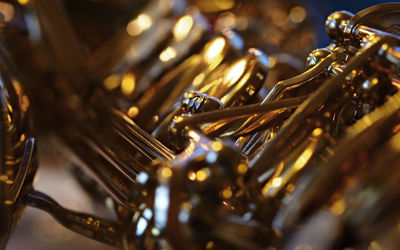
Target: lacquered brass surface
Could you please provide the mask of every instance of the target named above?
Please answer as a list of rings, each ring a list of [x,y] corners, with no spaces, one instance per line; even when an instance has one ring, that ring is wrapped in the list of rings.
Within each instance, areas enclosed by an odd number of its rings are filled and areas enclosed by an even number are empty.
[[[2,111],[0,154],[0,248],[4,248],[26,205],[46,211],[65,227],[90,238],[124,249],[400,249],[399,139],[400,110],[400,3],[390,3],[373,6],[354,14],[342,11],[332,13],[324,24],[331,43],[326,47],[312,51],[306,59],[310,43],[299,45],[298,37],[309,35],[307,10],[289,1],[187,1],[179,0],[74,2],[45,0],[7,2],[17,14],[14,21],[23,25],[5,22],[3,32],[5,48],[0,51],[0,106]],[[34,190],[32,183],[37,165],[35,145],[29,122],[32,111],[38,135],[55,137],[54,146],[82,170],[77,178],[98,203],[108,199],[109,208],[118,215],[116,221],[66,209],[44,193]],[[98,21],[103,25],[96,29],[88,28]],[[262,7],[271,10],[263,15],[258,11]],[[94,13],[107,13],[111,16],[97,17]],[[96,7],[96,11],[87,10],[84,6]],[[299,62],[308,67],[300,71]],[[20,57],[25,52],[30,58]]]
[[[1,48],[0,55],[0,71],[1,76],[0,80],[1,132],[1,139],[0,190],[0,219],[1,223],[0,230],[0,247],[4,248],[9,236],[9,233],[12,232],[17,223],[21,218],[24,207],[22,203],[17,203],[20,193],[30,189],[37,166],[36,159],[34,155],[35,149],[35,139],[32,138],[29,121],[29,113],[30,105],[29,100],[22,88],[20,81],[11,65],[7,54],[3,47]]]

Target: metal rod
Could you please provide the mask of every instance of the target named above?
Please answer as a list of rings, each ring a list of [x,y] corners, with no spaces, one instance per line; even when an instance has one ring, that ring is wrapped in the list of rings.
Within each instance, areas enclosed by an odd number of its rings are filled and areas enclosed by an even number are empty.
[[[55,218],[59,223],[73,231],[85,236],[104,243],[115,246],[116,244],[118,230],[117,229],[117,224],[113,222],[87,214],[73,211],[62,207],[49,196],[41,192],[33,190],[22,196],[22,202],[29,206],[31,206],[47,212]]]
[[[307,96],[300,96],[302,97],[289,98],[270,103],[249,105],[222,110],[216,111],[212,111],[193,115],[182,120],[176,123],[175,127],[178,129],[182,128],[186,126],[191,125],[202,123],[218,121],[218,120],[235,117],[255,114],[268,112],[274,110],[285,108],[292,107],[299,105],[305,100],[307,99]]]
[[[384,37],[382,38],[377,38],[376,41],[369,46],[362,50],[361,50],[359,54],[352,58],[340,74],[328,80],[321,85],[314,94],[303,103],[279,131],[276,137],[262,148],[261,152],[256,156],[250,164],[252,167],[252,177],[256,179],[260,175],[264,174],[265,164],[271,156],[276,154],[276,150],[279,150],[276,145],[282,145],[291,137],[293,132],[297,128],[302,125],[304,120],[311,114],[316,111],[333,92],[338,89],[341,84],[345,82],[346,78],[351,72],[353,70],[363,64],[364,62],[381,48],[383,44],[388,43],[392,44],[398,41],[390,37]]]

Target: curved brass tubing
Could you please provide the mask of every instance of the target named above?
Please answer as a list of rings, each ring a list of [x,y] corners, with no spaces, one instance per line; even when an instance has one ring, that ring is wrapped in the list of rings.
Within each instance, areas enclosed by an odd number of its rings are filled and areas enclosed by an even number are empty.
[[[360,39],[362,40],[367,39],[372,41],[374,37],[381,36],[393,36],[398,38],[399,34],[395,35],[391,33],[384,31],[387,29],[400,22],[399,16],[400,10],[400,3],[386,3],[373,6],[362,10],[355,15],[349,19],[343,30],[344,38],[345,43],[352,44],[357,44]],[[366,26],[372,26],[375,28],[370,28]]]
[[[118,233],[118,227],[117,223],[108,221],[102,218],[98,218],[92,215],[72,211],[62,207],[50,197],[43,193],[35,190],[32,190],[27,193],[22,195],[20,199],[23,204],[40,209],[47,212],[55,218],[60,224],[73,231],[82,235],[107,244],[113,245],[117,245]]]

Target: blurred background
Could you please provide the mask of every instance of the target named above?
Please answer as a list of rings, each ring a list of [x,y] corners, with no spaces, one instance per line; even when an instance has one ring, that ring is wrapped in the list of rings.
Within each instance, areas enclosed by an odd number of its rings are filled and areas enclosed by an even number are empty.
[[[67,208],[90,213],[110,218],[114,216],[111,211],[107,210],[105,206],[99,205],[95,205],[88,194],[82,190],[71,174],[69,161],[61,156],[60,151],[59,153],[42,141],[40,143],[39,152],[40,166],[36,186],[37,190],[45,190],[50,196],[55,197],[57,201]],[[59,225],[50,215],[32,208],[27,208],[26,212],[23,219],[12,236],[7,246],[6,250],[15,250],[28,249],[32,250],[47,249],[67,250],[72,249],[76,250],[91,249],[115,249],[111,247],[94,241],[73,233]],[[327,16],[331,13],[338,10],[346,10],[355,13],[374,4],[383,3],[383,1],[371,0],[337,0],[333,1],[323,0],[301,0],[293,2],[298,5],[303,6],[306,11],[306,17],[314,27],[316,35],[310,48],[308,48],[309,52],[317,47],[325,47],[329,42],[324,30],[324,22]],[[268,13],[268,10],[258,10],[262,12]],[[27,0],[20,0],[17,2],[27,2]],[[191,1],[194,3],[206,1]]]

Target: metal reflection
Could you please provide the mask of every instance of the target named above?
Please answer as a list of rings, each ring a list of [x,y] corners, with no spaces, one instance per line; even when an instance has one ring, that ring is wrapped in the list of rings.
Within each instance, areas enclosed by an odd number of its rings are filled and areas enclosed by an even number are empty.
[[[309,13],[301,6],[270,1],[238,3],[234,1],[212,1],[197,4],[206,15],[183,1],[162,0],[139,5],[137,11],[127,10],[126,19],[114,33],[95,48],[85,50],[82,42],[65,10],[59,2],[37,1],[15,5],[15,10],[36,14],[41,25],[42,41],[30,45],[28,51],[42,60],[38,63],[21,59],[13,45],[9,49],[21,73],[31,77],[31,81],[17,79],[5,51],[0,54],[1,157],[0,178],[0,245],[3,249],[11,232],[26,205],[47,211],[66,227],[88,237],[125,249],[195,249],[312,248],[329,249],[338,248],[399,247],[399,170],[399,117],[400,99],[398,88],[400,69],[399,4],[392,3],[373,6],[353,15],[347,12],[335,12],[326,19],[326,30],[332,44],[324,48],[313,51],[307,60],[308,69],[300,74],[294,60],[283,60],[283,56],[267,56],[258,48],[244,49],[249,39],[245,34],[254,34],[253,17],[243,15],[264,5],[275,9],[264,16],[276,30],[269,34],[267,24],[261,26],[262,33],[258,34],[270,51],[285,50],[284,44],[299,44],[299,54],[312,42],[304,31],[300,38],[285,42],[284,31],[301,31]],[[32,181],[37,166],[35,144],[28,122],[30,107],[39,110],[38,120],[47,121],[43,131],[53,133],[78,161],[77,165],[90,169],[101,188],[99,198],[110,197],[119,220],[114,221],[65,209],[48,196],[32,188]],[[297,75],[285,78],[287,68],[295,69]],[[126,5],[122,1],[114,7],[122,11]],[[274,86],[267,80],[274,71]],[[30,90],[31,102],[22,88]],[[215,16],[215,26],[210,25],[211,16]],[[6,40],[12,41],[16,37],[4,35]],[[22,40],[29,42],[29,37],[21,35]]]

